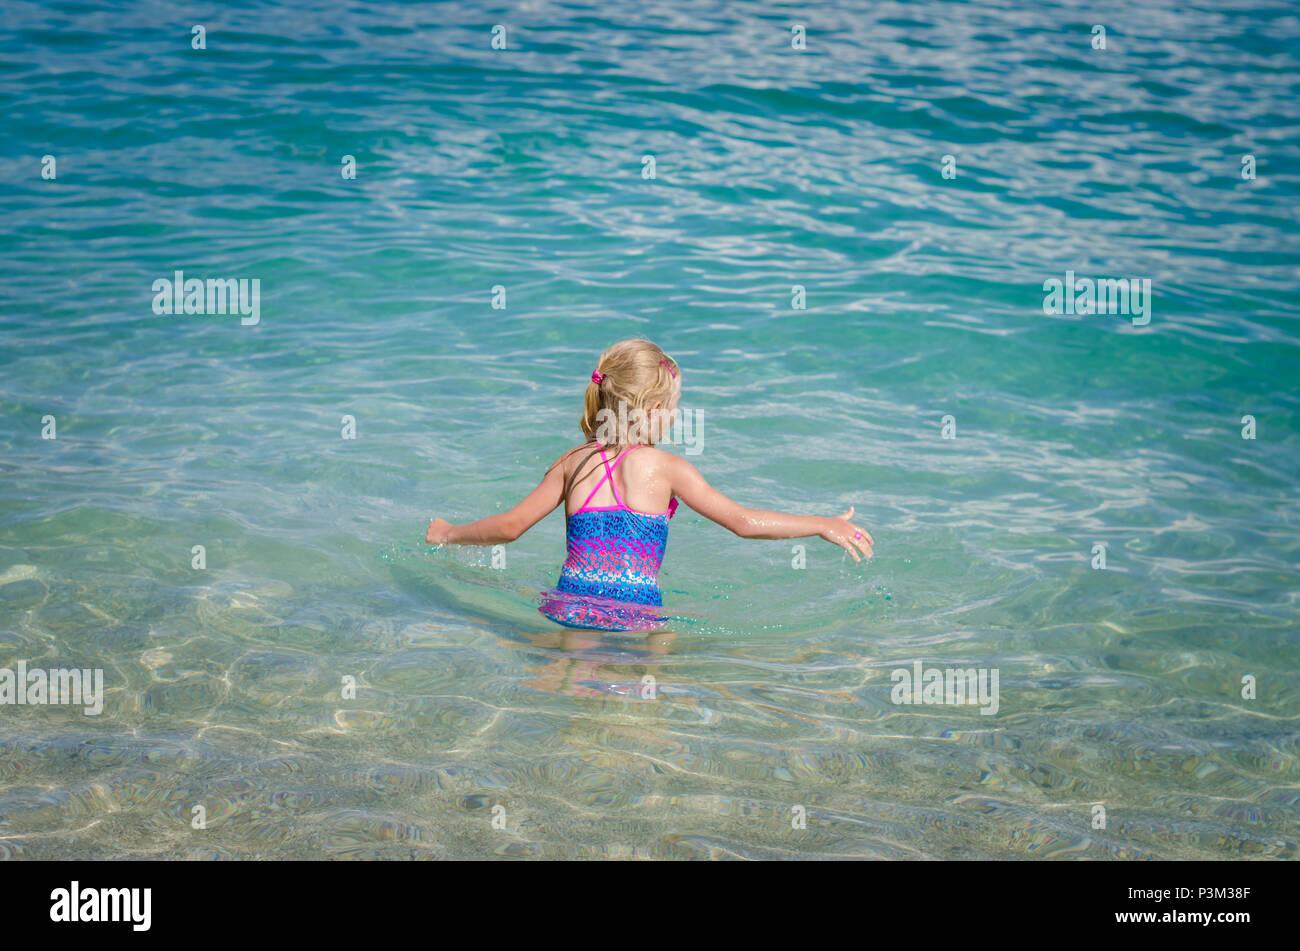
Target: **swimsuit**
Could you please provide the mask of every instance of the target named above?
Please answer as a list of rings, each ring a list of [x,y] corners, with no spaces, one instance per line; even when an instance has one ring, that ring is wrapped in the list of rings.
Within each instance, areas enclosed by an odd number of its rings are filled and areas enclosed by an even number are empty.
[[[545,593],[540,612],[567,627],[620,631],[645,631],[661,626],[665,619],[651,608],[662,605],[657,575],[666,546],[669,521],[678,506],[677,498],[672,498],[666,512],[654,514],[635,511],[624,504],[613,481],[613,471],[627,454],[641,446],[632,446],[620,453],[611,466],[602,446],[600,455],[606,471],[579,510],[566,519],[567,554],[555,591]],[[618,505],[589,507],[590,501],[607,479]]]

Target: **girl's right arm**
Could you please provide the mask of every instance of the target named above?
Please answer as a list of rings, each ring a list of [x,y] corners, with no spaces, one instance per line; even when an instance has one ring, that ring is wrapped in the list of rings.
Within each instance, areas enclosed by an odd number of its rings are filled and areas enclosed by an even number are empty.
[[[565,478],[564,457],[560,458],[546,473],[540,484],[511,510],[466,524],[454,525],[439,517],[431,521],[426,532],[426,542],[433,545],[451,544],[492,545],[514,541],[563,502],[563,494]]]
[[[850,522],[854,508],[837,517],[802,516],[743,507],[712,487],[691,463],[680,456],[669,456],[672,460],[671,476],[673,493],[695,511],[721,525],[740,537],[758,539],[780,539],[815,536],[820,537],[847,550],[856,561],[861,561],[859,551],[871,558],[873,541],[869,533]]]

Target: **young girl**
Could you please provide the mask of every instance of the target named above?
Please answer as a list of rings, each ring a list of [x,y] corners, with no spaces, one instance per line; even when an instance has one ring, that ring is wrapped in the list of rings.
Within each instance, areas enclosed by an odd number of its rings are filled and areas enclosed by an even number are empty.
[[[743,507],[710,486],[688,460],[652,447],[671,427],[682,389],[682,374],[675,361],[649,340],[629,339],[611,346],[601,355],[587,387],[581,428],[588,441],[564,453],[547,471],[539,486],[510,511],[458,526],[436,517],[427,528],[426,543],[491,545],[514,541],[563,502],[566,512],[567,554],[555,592],[548,592],[539,611],[564,626],[611,631],[647,631],[661,625],[664,619],[651,609],[662,604],[657,575],[666,545],[668,526],[679,500],[742,538],[773,539],[818,536],[847,550],[856,561],[872,555],[872,536],[850,522],[854,508],[838,517],[799,516]]]

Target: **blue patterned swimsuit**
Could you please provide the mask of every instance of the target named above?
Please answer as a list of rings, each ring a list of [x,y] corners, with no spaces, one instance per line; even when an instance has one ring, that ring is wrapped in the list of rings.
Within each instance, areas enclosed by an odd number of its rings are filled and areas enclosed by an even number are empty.
[[[555,592],[546,592],[540,612],[567,627],[619,631],[645,631],[662,625],[664,618],[652,609],[662,604],[657,575],[666,548],[668,522],[676,510],[677,500],[673,498],[666,512],[656,514],[635,511],[624,504],[614,484],[613,471],[626,455],[641,446],[632,446],[620,453],[611,466],[602,447],[599,452],[606,471],[581,508],[566,519],[567,554]],[[607,479],[618,505],[592,508],[588,503]]]

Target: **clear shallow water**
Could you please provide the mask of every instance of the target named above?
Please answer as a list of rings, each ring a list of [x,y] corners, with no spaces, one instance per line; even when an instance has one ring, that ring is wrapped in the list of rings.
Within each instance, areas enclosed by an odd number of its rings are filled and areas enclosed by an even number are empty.
[[[250,5],[214,15],[202,53],[170,4],[8,4],[0,37],[0,199],[0,665],[104,667],[105,711],[0,707],[0,857],[470,857],[1295,858],[1300,837],[1297,623],[1297,229],[1300,17],[1287,5],[1072,8],[1037,4],[837,4],[833,12],[754,4],[545,4],[467,12],[454,5]],[[580,393],[599,349],[633,332],[651,335],[684,365],[684,407],[706,414],[700,471],[742,503],[832,515],[852,503],[877,538],[877,559],[862,567],[815,540],[795,571],[789,542],[742,542],[684,509],[674,520],[662,578],[668,608],[683,617],[670,643],[567,635],[535,614],[534,592],[554,582],[564,547],[558,514],[510,547],[504,572],[481,550],[430,552],[419,542],[430,514],[466,521],[511,505],[576,438]],[[1065,273],[1152,279],[1152,324],[1043,315],[1041,282]],[[179,268],[192,276],[260,278],[262,319],[154,316],[150,284]],[[890,671],[913,663],[999,669],[1000,711],[890,703]],[[789,50],[790,23],[808,23],[809,51]],[[1088,46],[1093,21],[1111,27],[1106,52]],[[487,48],[496,22],[509,26],[509,52]],[[1108,571],[1089,568],[1095,542],[1108,544]],[[794,283],[808,287],[808,311],[789,309]],[[57,156],[58,180],[40,180],[42,155]],[[645,675],[657,678],[658,701],[637,699]],[[358,440],[340,439],[341,415],[356,416]],[[1240,698],[1243,675],[1259,677],[1258,700]],[[1240,439],[1242,415],[1257,417],[1259,439]],[[507,286],[507,310],[489,308],[492,285]],[[342,155],[357,156],[358,178],[339,178]],[[58,440],[39,438],[43,415],[57,417]],[[1239,176],[1244,153],[1258,157],[1256,181]],[[643,154],[656,155],[658,179],[641,180]],[[790,829],[791,806],[807,808],[808,829]],[[209,828],[190,829],[191,806],[202,803]],[[195,544],[207,546],[207,570],[190,569]],[[940,438],[942,415],[956,417],[957,440]],[[940,177],[942,155],[957,158],[958,179]]]

